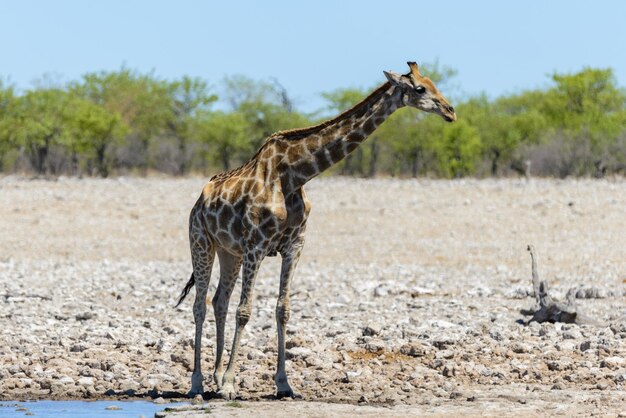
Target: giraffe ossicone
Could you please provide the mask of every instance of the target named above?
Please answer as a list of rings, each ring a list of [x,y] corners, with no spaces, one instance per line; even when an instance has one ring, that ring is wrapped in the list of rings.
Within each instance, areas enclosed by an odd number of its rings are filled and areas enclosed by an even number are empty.
[[[416,63],[409,61],[410,73],[383,72],[388,80],[358,104],[334,118],[312,127],[278,132],[269,137],[254,156],[239,168],[216,175],[210,179],[190,213],[189,232],[193,272],[178,300],[179,305],[194,285],[196,290],[193,310],[195,325],[194,364],[189,395],[202,394],[204,381],[201,369],[202,330],[206,312],[206,298],[215,254],[219,257],[220,271],[219,281],[212,303],[216,326],[216,354],[214,372],[214,380],[222,397],[232,400],[236,396],[234,374],[242,333],[251,315],[255,279],[261,262],[266,256],[280,254],[282,258],[276,314],[278,338],[278,358],[275,379],[278,397],[293,397],[294,393],[288,382],[285,366],[285,348],[286,326],[290,316],[289,290],[291,281],[304,244],[305,231],[310,205],[303,188],[304,184],[344,158],[357,147],[398,108],[409,106],[440,115],[445,120],[451,122],[457,119],[454,110],[429,78],[421,75]],[[224,336],[225,322],[231,295],[240,271],[242,278],[241,296],[236,313],[236,325],[227,369],[223,370]]]

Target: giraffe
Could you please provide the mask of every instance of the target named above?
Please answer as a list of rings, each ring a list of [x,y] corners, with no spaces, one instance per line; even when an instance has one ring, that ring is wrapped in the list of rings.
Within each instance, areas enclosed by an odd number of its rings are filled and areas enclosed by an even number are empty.
[[[177,306],[182,302],[194,285],[196,292],[193,310],[195,325],[194,365],[189,396],[203,393],[203,376],[201,370],[201,346],[203,325],[206,313],[207,293],[212,268],[216,253],[220,264],[219,282],[212,301],[216,327],[216,353],[213,377],[220,396],[226,399],[235,399],[234,374],[242,333],[251,315],[254,283],[260,264],[264,257],[280,254],[282,258],[276,314],[278,341],[278,355],[275,379],[277,398],[296,396],[289,384],[285,368],[285,348],[286,326],[290,316],[289,290],[291,281],[304,244],[306,223],[311,206],[302,187],[307,182],[344,158],[358,146],[397,109],[409,106],[440,115],[445,121],[456,121],[455,111],[429,78],[421,75],[416,62],[408,62],[410,71],[406,74],[384,71],[387,81],[358,104],[334,118],[312,127],[277,132],[269,137],[254,156],[239,168],[213,176],[203,189],[190,214],[189,223],[189,234],[193,271],[179,298]],[[241,296],[236,313],[235,330],[227,369],[223,369],[224,331],[229,301],[240,271],[242,278]]]

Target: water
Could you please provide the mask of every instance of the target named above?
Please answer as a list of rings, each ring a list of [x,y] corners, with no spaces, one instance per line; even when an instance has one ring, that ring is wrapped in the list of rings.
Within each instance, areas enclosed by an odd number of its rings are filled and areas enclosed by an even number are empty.
[[[31,416],[38,418],[55,418],[59,417],[66,418],[137,418],[141,417],[152,418],[156,412],[160,411],[168,407],[184,405],[189,403],[179,403],[155,404],[151,402],[141,401],[33,401],[31,402],[0,402],[0,418],[15,418],[13,417],[25,418]],[[122,408],[118,410],[110,410],[104,409],[111,406]],[[21,408],[27,409],[25,411],[17,411]]]

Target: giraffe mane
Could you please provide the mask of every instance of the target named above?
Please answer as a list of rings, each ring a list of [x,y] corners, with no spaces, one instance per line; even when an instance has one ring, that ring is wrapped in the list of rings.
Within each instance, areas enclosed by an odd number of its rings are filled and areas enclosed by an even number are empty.
[[[392,86],[389,82],[385,82],[365,98],[352,107],[333,118],[312,126],[308,127],[279,131],[270,136],[268,139],[280,136],[285,139],[290,140],[296,139],[316,133],[327,127],[335,124],[340,121],[348,118],[356,114],[360,111],[364,109],[367,104],[378,99],[383,94]]]

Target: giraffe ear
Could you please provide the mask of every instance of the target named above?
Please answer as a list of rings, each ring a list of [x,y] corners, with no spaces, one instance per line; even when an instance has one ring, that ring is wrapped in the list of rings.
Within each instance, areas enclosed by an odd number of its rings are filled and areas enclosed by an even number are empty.
[[[391,84],[396,86],[402,84],[402,75],[394,72],[392,71],[386,72],[388,71],[383,71],[383,72],[387,79]]]

